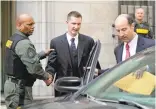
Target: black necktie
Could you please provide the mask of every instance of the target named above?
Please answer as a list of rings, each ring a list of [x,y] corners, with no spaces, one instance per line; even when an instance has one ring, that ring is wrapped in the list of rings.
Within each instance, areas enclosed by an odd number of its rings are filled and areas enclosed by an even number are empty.
[[[76,38],[72,38],[71,41],[71,49],[73,54],[75,55],[76,50],[75,39]]]
[[[72,64],[73,68],[72,67],[73,71],[73,74],[71,75],[79,77],[80,76],[78,72],[78,54],[75,43],[75,38],[72,38],[71,41],[71,47],[70,45],[71,53]]]

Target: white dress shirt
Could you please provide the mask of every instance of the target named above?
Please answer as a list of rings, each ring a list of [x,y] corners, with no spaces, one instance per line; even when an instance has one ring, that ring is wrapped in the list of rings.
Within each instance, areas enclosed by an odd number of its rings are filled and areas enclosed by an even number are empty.
[[[129,43],[130,56],[132,56],[136,54],[136,51],[138,39],[138,35],[136,34],[135,36]],[[126,44],[128,44],[124,42],[123,52],[122,57],[122,61],[124,61],[126,56]]]
[[[67,40],[70,47],[71,45],[71,39],[74,38],[75,38],[75,42],[74,40],[75,44],[77,50],[78,42],[78,34],[74,37],[73,37],[67,33],[66,32]]]

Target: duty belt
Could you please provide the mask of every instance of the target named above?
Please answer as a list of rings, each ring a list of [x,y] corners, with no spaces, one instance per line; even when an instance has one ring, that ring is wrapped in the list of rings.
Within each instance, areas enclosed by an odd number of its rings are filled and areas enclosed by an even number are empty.
[[[25,80],[13,78],[12,77],[8,77],[8,80],[14,83],[19,85],[20,87],[24,87],[25,85]]]

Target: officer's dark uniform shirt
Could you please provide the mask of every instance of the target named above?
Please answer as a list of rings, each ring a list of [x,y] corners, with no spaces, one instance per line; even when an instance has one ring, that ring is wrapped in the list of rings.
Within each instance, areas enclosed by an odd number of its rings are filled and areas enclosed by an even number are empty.
[[[47,80],[49,76],[48,73],[46,73],[43,69],[41,65],[40,60],[41,59],[45,57],[45,53],[43,52],[42,52],[38,54],[37,55],[36,50],[34,46],[31,41],[27,38],[28,39],[21,40],[16,44],[15,48],[15,52],[19,57],[23,64],[25,65],[28,72],[30,74],[36,79],[36,78],[44,80]],[[23,37],[28,37],[26,36],[22,33],[19,31],[17,31],[16,34],[18,34],[22,36]],[[22,71],[21,73],[23,73]],[[28,79],[27,81],[29,81]],[[33,83],[32,84],[33,86]]]
[[[137,23],[137,21],[135,21],[135,25],[134,29],[136,33],[140,36],[144,36],[143,37],[152,39],[153,38],[153,34],[149,25],[147,22]]]

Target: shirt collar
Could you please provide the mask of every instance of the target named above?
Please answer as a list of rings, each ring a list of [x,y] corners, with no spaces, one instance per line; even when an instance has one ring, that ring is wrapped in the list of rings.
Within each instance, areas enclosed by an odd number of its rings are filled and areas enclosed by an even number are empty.
[[[16,30],[16,33],[25,37],[27,37],[25,34],[18,30]]]
[[[134,21],[138,24],[142,24],[147,22],[143,21],[142,21],[139,23],[140,22],[136,20]]]
[[[71,36],[70,34],[66,33],[67,39],[69,42],[70,42],[72,38],[76,38],[74,39],[77,40],[78,40],[78,35],[80,34],[78,34],[74,37]]]
[[[138,35],[136,34],[133,39],[129,42],[129,46],[133,46],[137,44],[138,39]],[[124,42],[124,45],[128,44]]]

